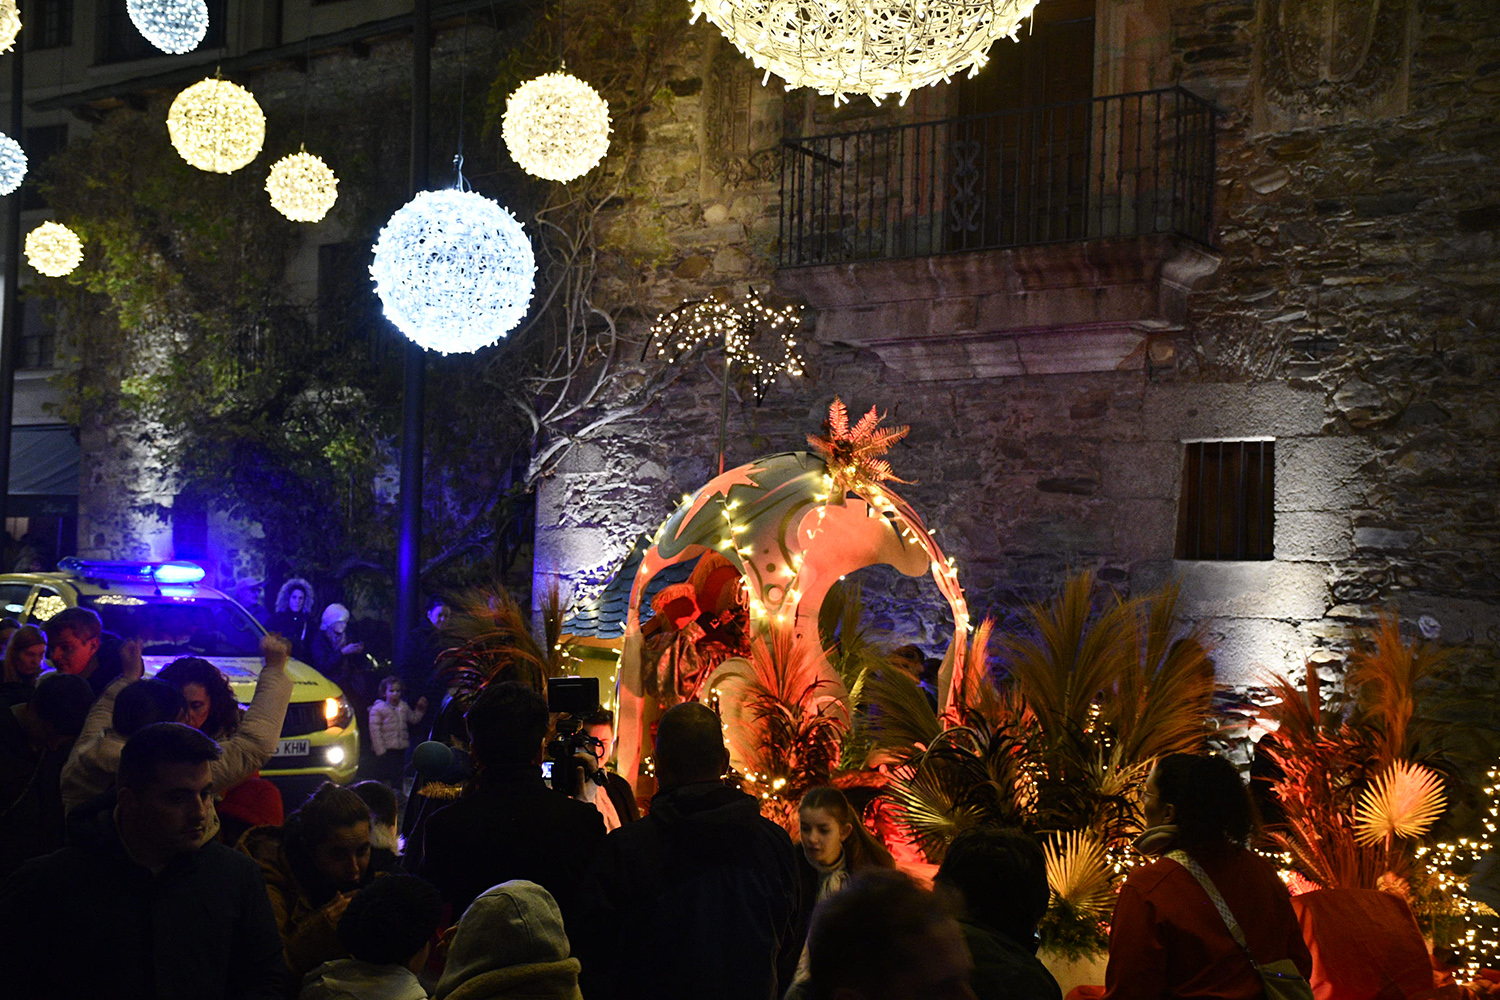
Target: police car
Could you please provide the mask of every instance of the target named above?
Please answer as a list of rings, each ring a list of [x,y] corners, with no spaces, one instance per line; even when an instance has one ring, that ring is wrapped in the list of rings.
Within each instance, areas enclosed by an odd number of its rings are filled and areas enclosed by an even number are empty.
[[[80,605],[98,612],[106,632],[142,642],[147,677],[181,656],[203,657],[224,673],[241,705],[249,705],[262,662],[258,646],[266,630],[240,605],[220,591],[202,585],[204,568],[189,562],[142,563],[93,561],[69,557],[60,562],[57,572],[0,574],[0,613],[24,623],[41,625],[63,609]],[[343,784],[353,780],[359,757],[359,733],[351,708],[339,687],[303,662],[292,658],[285,669],[295,684],[276,753],[259,772],[267,778],[324,777]]]

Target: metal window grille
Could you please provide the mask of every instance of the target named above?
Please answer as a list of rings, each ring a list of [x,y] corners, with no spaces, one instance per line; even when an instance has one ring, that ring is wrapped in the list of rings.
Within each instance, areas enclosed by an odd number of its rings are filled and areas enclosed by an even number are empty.
[[[1269,560],[1274,558],[1274,440],[1193,442],[1186,444],[1180,497],[1176,557],[1185,560]]]

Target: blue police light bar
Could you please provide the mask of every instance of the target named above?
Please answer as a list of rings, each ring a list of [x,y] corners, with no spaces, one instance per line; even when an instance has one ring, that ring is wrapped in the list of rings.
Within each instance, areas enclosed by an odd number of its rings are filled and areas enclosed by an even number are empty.
[[[202,567],[194,563],[183,561],[174,561],[155,563],[102,561],[68,557],[58,562],[59,569],[92,579],[151,584],[183,584],[196,583],[204,579],[206,573]]]

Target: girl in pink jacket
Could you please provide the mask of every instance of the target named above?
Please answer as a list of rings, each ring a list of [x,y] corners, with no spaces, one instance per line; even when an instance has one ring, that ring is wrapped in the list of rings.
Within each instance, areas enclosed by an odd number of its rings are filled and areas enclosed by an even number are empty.
[[[426,697],[420,698],[414,706],[404,701],[404,685],[396,675],[390,675],[382,680],[380,686],[380,699],[374,702],[369,711],[369,732],[372,750],[375,757],[375,776],[399,792],[406,758],[410,745],[409,728],[422,720],[427,707]]]

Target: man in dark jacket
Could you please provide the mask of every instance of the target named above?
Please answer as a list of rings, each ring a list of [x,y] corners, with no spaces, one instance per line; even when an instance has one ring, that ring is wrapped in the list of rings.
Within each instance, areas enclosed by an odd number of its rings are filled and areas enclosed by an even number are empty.
[[[547,703],[536,691],[515,682],[487,686],[465,715],[477,774],[471,787],[460,799],[434,813],[426,823],[419,874],[438,887],[456,919],[474,898],[496,885],[516,878],[535,882],[552,893],[569,927],[582,911],[586,878],[606,830],[596,808],[546,787],[540,767],[548,726]]]
[[[802,943],[791,930],[798,910],[799,882],[794,848],[785,830],[760,815],[757,800],[720,780],[729,766],[719,718],[702,704],[691,702],[672,707],[659,721],[654,760],[659,787],[646,818],[619,828],[606,839],[597,873],[604,912],[590,924],[592,943],[601,963],[592,992],[619,998],[777,1000],[791,982]]]
[[[280,998],[287,982],[280,941],[260,873],[251,859],[216,841],[204,843],[213,806],[209,762],[219,757],[219,745],[193,728],[176,723],[158,723],[140,730],[125,743],[119,763],[117,804],[72,829],[77,840],[64,849],[26,863],[0,889],[0,911],[11,918],[0,940],[0,968],[6,969],[6,995],[19,999],[106,996],[119,1000],[216,1000],[220,998]],[[92,928],[86,947],[62,928]]]
[[[1047,908],[1050,896],[1043,853],[1037,842],[1021,830],[983,827],[962,832],[950,845],[934,881],[957,891],[965,906],[960,926],[974,962],[971,983],[978,1000],[1063,1000],[1059,984],[1036,956],[1038,942],[1036,929]]]
[[[44,628],[48,641],[47,658],[58,672],[85,677],[97,698],[111,682],[122,675],[122,640],[118,636],[104,631],[99,615],[89,608],[73,607],[60,611],[45,623]]]

